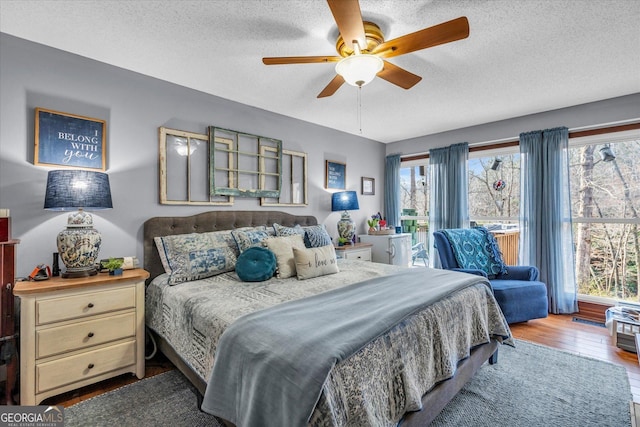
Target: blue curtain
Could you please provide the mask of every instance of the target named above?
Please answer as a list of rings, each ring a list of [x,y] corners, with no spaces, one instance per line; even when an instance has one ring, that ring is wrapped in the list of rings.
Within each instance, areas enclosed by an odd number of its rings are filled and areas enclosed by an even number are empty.
[[[435,253],[433,234],[437,230],[449,228],[464,228],[469,226],[468,199],[468,143],[459,143],[448,147],[433,149],[429,151],[429,166],[431,173],[431,193],[429,215],[429,239],[430,259],[434,267],[439,267],[439,258]]]
[[[385,174],[385,190],[384,195],[385,217],[389,226],[400,226],[401,195],[400,176],[400,167],[401,163],[400,154],[390,155],[386,157]]]
[[[550,311],[555,314],[576,312],[578,309],[574,261],[569,178],[568,130],[566,127],[520,134],[521,171],[520,242],[520,264],[525,265],[536,265],[540,271],[540,280],[546,284],[548,289]]]

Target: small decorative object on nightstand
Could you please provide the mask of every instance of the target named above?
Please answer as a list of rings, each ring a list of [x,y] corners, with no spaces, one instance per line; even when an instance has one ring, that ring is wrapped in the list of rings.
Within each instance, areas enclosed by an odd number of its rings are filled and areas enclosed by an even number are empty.
[[[374,218],[367,220],[367,225],[368,223],[369,228],[368,232],[371,233],[376,231],[378,226],[379,220],[380,219]]]
[[[20,328],[20,395],[21,405],[36,405],[46,398],[129,372],[143,379],[145,372],[144,345],[144,284],[149,275],[147,271],[140,269],[131,269],[117,277],[104,274],[83,278],[69,279],[55,278],[42,282],[17,282],[13,293],[21,298]]]
[[[122,275],[123,271],[122,267],[124,262],[123,258],[111,258],[106,261],[101,262],[102,267],[108,269],[110,275]]]

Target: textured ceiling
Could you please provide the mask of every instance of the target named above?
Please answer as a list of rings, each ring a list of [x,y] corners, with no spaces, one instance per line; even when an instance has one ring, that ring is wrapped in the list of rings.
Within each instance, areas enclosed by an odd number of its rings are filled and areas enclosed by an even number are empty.
[[[379,78],[361,89],[361,135],[384,143],[640,92],[640,0],[360,0],[363,17],[379,24],[388,40],[462,16],[469,17],[470,38],[394,58],[388,60],[424,78],[411,90],[403,90]],[[359,135],[357,89],[344,84],[332,98],[315,98],[334,76],[333,64],[263,66],[262,56],[335,55],[336,26],[326,2],[319,0],[140,1],[95,0],[21,1],[0,0],[0,31],[197,90],[317,124]]]

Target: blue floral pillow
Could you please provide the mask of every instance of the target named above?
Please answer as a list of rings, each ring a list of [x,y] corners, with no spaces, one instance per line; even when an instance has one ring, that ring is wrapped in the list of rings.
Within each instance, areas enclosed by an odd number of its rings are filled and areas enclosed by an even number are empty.
[[[460,268],[469,269],[476,269],[484,271],[490,279],[494,278],[499,275],[507,274],[507,267],[504,262],[495,238],[485,227],[475,227],[468,229],[448,229],[442,231],[450,242],[458,264]]]
[[[234,270],[237,257],[237,250],[235,243],[229,231],[220,231],[218,232],[196,233],[158,237],[154,238],[165,272],[169,275],[169,284],[174,285],[180,283],[201,279]]]
[[[258,227],[251,227],[235,229],[230,232],[233,237],[237,246],[238,251],[241,253],[251,247],[258,246],[262,246],[262,241],[268,237],[272,237],[274,233],[269,231],[265,226],[260,226]]]

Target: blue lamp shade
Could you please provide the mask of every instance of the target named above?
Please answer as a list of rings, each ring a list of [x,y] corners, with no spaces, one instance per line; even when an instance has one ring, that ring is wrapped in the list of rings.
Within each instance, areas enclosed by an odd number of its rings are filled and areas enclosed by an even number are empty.
[[[332,211],[339,211],[358,210],[359,206],[356,191],[345,191],[341,192],[337,192],[332,194]]]
[[[348,212],[350,210],[358,210],[359,206],[356,191],[344,191],[342,192],[337,192],[332,194],[332,211],[343,211],[340,219],[337,224],[338,234],[342,241],[351,242],[355,242],[355,224]]]
[[[93,226],[93,219],[91,215],[83,210],[100,210],[112,208],[112,201],[108,175],[104,173],[80,170],[52,170],[48,174],[44,206],[46,210],[60,211],[79,210],[69,214],[67,221],[67,228],[59,233],[57,237],[57,250],[66,268],[61,276],[66,278],[85,277],[97,274],[96,264],[101,244],[101,235]]]
[[[67,211],[81,208],[85,210],[99,210],[113,208],[108,174],[104,173],[91,171],[77,170],[53,170],[48,173],[46,192],[44,205],[44,209],[58,211]]]

